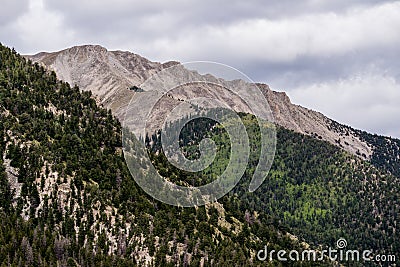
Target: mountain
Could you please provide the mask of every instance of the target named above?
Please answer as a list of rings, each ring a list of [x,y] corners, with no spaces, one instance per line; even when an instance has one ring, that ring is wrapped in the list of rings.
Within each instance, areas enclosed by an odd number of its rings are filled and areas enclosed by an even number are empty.
[[[263,212],[258,213],[239,209],[237,200],[226,196],[223,204],[219,202],[196,208],[182,208],[166,205],[153,199],[140,189],[129,172],[122,154],[121,125],[111,112],[98,106],[90,92],[81,90],[57,79],[55,73],[48,71],[38,64],[33,64],[10,49],[0,45],[0,221],[0,265],[5,266],[190,266],[226,265],[257,266],[264,265],[255,258],[256,252],[268,244],[273,249],[304,249],[307,245],[289,233],[287,229],[275,218]],[[330,262],[322,262],[321,266],[330,266]]]
[[[129,171],[122,153],[122,126],[112,112],[98,105],[102,101],[98,95],[96,104],[92,90],[81,90],[57,79],[56,74],[22,57],[12,50],[0,45],[0,155],[0,220],[0,260],[2,265],[43,266],[330,266],[339,264],[327,259],[321,262],[273,261],[258,261],[256,253],[267,245],[269,250],[295,250],[336,248],[338,238],[346,238],[349,249],[372,250],[375,255],[398,255],[400,251],[398,231],[400,208],[400,179],[396,172],[398,140],[371,135],[330,121],[326,129],[346,136],[346,131],[354,132],[374,149],[374,153],[367,161],[312,133],[306,134],[277,125],[276,157],[267,178],[258,190],[248,193],[248,186],[258,160],[257,153],[260,149],[260,135],[255,118],[250,114],[240,112],[240,117],[250,134],[251,153],[248,166],[243,177],[233,191],[215,202],[201,207],[185,208],[166,205],[150,197],[136,183]],[[196,157],[201,136],[208,134],[218,146],[219,153],[210,168],[198,173],[185,172],[170,165],[160,147],[159,135],[155,133],[147,138],[147,152],[134,148],[132,152],[139,157],[136,175],[145,175],[148,168],[140,156],[147,153],[163,178],[179,183],[197,184],[211,179],[224,169],[229,151],[229,141],[224,131],[214,122],[199,120],[199,128],[189,124],[183,129],[182,148],[189,158]],[[283,94],[272,92],[265,85],[264,92],[275,98],[277,111],[286,100]],[[374,262],[343,262],[357,266],[380,266]],[[281,110],[282,116],[292,116],[292,111]],[[186,97],[179,90],[174,97]],[[303,109],[286,102],[297,110]],[[127,82],[128,87],[139,86]],[[292,117],[294,123],[302,120]],[[398,264],[398,259],[389,263]],[[91,74],[88,66],[86,75]]]
[[[135,92],[128,89],[134,86],[138,86],[155,73],[179,62],[167,62],[163,64],[150,61],[140,56],[130,52],[114,51],[109,51],[100,46],[86,45],[69,48],[55,53],[41,53],[28,57],[35,62],[39,62],[48,68],[55,71],[58,78],[73,85],[77,85],[84,90],[91,91],[105,108],[110,108],[117,117],[122,120],[125,108]],[[283,92],[272,91],[266,84],[258,84],[268,101],[277,124],[300,133],[316,136],[335,145],[339,144],[342,148],[351,153],[366,158],[370,158],[373,152],[373,146],[361,138],[357,132],[348,127],[332,128],[334,121],[319,113],[297,105],[292,104],[288,96]],[[231,95],[218,94],[211,89],[204,88],[215,98],[225,102],[233,101],[237,106],[237,111],[249,111],[241,109],[240,100]],[[182,90],[172,95],[176,102],[188,98]],[[182,68],[183,75],[194,75],[189,70]],[[204,90],[198,90],[199,96],[204,96]]]
[[[179,62],[173,61],[162,63],[152,62],[136,54],[120,51],[109,51],[103,47],[96,45],[86,45],[73,47],[58,52],[48,53],[43,52],[32,56],[26,56],[33,61],[42,64],[47,68],[56,72],[57,77],[73,85],[77,85],[85,91],[91,91],[101,105],[112,110],[113,114],[122,121],[124,117],[126,107],[133,96],[141,93],[131,89],[139,86],[151,76],[163,69],[179,64]],[[400,140],[393,138],[373,134],[341,124],[329,118],[318,112],[291,103],[289,97],[283,92],[272,91],[267,84],[256,84],[262,91],[269,104],[276,123],[282,127],[326,141],[350,153],[370,162],[375,166],[400,178]],[[174,90],[166,101],[164,106],[156,111],[154,117],[163,117],[164,111],[173,108],[179,101],[198,96],[210,96],[230,105],[234,103],[236,111],[251,112],[241,104],[241,100],[232,94],[219,93],[215,88],[204,86],[199,88],[197,96],[195,87],[190,96],[185,90]],[[201,77],[198,73],[188,70],[182,67],[180,75],[197,75]],[[209,79],[224,83],[224,80],[208,75]],[[240,86],[243,81],[232,81],[231,86]]]

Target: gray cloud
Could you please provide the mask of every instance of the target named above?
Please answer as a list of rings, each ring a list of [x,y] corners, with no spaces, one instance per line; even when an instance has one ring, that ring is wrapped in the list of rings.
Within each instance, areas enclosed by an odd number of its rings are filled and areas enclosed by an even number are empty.
[[[388,74],[380,73],[380,70],[371,70],[368,72],[364,72],[352,75],[351,77],[334,81],[318,83],[311,86],[301,87],[289,92],[290,96],[312,108],[322,112],[327,115],[349,125],[375,133],[381,133],[385,130],[385,134],[398,137],[400,136],[400,126],[396,118],[400,118],[400,107],[399,103],[400,97],[400,83],[394,78]]]
[[[99,44],[111,49],[128,50],[157,61],[178,60],[182,61],[207,60],[228,64],[246,73],[254,80],[269,83],[272,88],[288,91],[294,102],[325,112],[333,118],[354,126],[380,133],[400,136],[400,131],[394,123],[398,117],[396,106],[399,99],[397,94],[400,77],[400,34],[400,1],[362,0],[291,1],[287,0],[265,2],[261,0],[245,1],[240,0],[200,1],[181,0],[171,1],[156,0],[142,1],[121,0],[105,1],[79,0],[30,0],[18,1],[4,0],[0,14],[0,41],[15,48],[22,53],[35,53],[39,51],[53,51],[80,44]],[[359,93],[370,97],[359,97],[359,106],[354,106],[335,94],[337,89],[350,94],[353,100]],[[390,105],[378,100],[374,94],[378,89],[394,98]],[[370,82],[375,82],[375,91],[361,87],[357,79],[360,75]],[[374,100],[377,104],[370,104],[369,100]],[[340,113],[347,109],[353,112]]]
[[[279,62],[275,63],[265,62],[250,62],[250,64],[242,66],[238,65],[237,67],[241,67],[247,70],[256,80],[268,83],[278,90],[291,90],[300,87],[310,86],[314,84],[329,81],[333,81],[339,79],[348,78],[361,71],[368,71],[374,73],[371,69],[390,75],[398,81],[400,81],[400,67],[399,54],[400,52],[398,47],[386,47],[383,49],[378,47],[373,49],[366,49],[358,51],[350,51],[338,56],[325,57],[321,56],[320,57],[300,56],[296,60],[289,62]]]
[[[19,1],[11,0],[2,0],[1,4],[0,15],[0,27],[3,27],[10,23],[17,18],[23,14],[28,10],[28,4],[29,0],[23,0]]]
[[[159,14],[169,14],[173,16],[177,22],[184,21],[184,25],[180,25],[181,27],[187,25],[212,24],[210,25],[229,23],[242,19],[267,18],[271,19],[276,18],[286,17],[324,12],[340,12],[348,9],[353,6],[363,6],[377,4],[394,1],[370,0],[355,0],[351,1],[341,0],[335,0],[317,1],[313,0],[303,1],[282,0],[280,1],[270,1],[266,2],[262,0],[245,1],[237,0],[224,0],[214,1],[210,0],[198,1],[166,1],[160,0],[138,1],[123,0],[107,1],[90,1],[86,0],[56,1],[45,0],[46,5],[49,9],[62,12],[69,19],[73,22],[86,22],[83,24],[79,24],[79,27],[86,27],[91,25],[91,22],[95,21],[103,25],[116,22],[115,17],[127,19],[130,18],[133,20],[150,17]],[[162,25],[162,20],[157,23]]]

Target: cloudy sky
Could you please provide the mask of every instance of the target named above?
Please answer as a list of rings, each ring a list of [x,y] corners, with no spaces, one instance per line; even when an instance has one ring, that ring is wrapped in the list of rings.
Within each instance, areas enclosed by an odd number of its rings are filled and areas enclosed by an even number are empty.
[[[340,122],[376,133],[400,137],[400,1],[370,0],[306,0],[302,1],[286,0],[275,1],[255,0],[204,0],[200,1],[186,0],[148,0],[144,1],[128,0],[102,1],[98,0],[0,0],[0,41],[24,54],[30,54],[42,51],[54,51],[80,44],[99,44],[111,50],[129,50],[155,61],[177,60],[182,61],[205,60],[216,61],[233,66],[246,74],[255,81],[268,83],[274,90],[287,91],[293,102],[319,111]]]

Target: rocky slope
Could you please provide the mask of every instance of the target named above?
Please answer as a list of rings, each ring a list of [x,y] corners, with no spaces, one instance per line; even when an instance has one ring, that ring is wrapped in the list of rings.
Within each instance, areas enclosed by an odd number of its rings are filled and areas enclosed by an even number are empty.
[[[58,52],[48,53],[43,52],[29,57],[35,62],[41,63],[57,73],[58,78],[68,82],[72,85],[77,85],[84,90],[90,90],[103,106],[111,109],[118,118],[123,119],[125,108],[135,92],[128,89],[134,86],[140,86],[147,78],[165,68],[169,67],[178,62],[168,62],[163,64],[151,61],[130,52],[110,51],[100,46],[86,45],[69,48]],[[258,84],[268,101],[276,123],[286,128],[300,133],[307,134],[339,146],[351,153],[367,159],[371,157],[373,149],[368,143],[362,140],[357,132],[348,127],[331,127],[337,124],[322,114],[300,106],[292,104],[285,92],[274,92],[266,84]],[[165,111],[166,105],[170,109],[175,106],[176,101],[185,100],[196,95],[200,96],[209,95],[223,102],[228,102],[235,107],[236,111],[249,111],[242,105],[241,100],[232,95],[219,93],[217,90],[205,87],[193,91],[191,95],[187,95],[187,90],[177,90],[171,95],[171,99],[165,100],[165,106],[160,110],[159,114]],[[196,75],[182,67],[182,72],[188,72],[187,75]]]
[[[138,187],[128,170],[121,152],[121,125],[108,111],[97,106],[91,95],[56,79],[55,75],[36,65],[31,65],[14,52],[0,45],[0,218],[0,259],[1,265],[42,266],[224,266],[228,265],[245,266],[277,266],[279,262],[258,262],[255,257],[257,250],[267,244],[273,248],[287,250],[331,246],[340,237],[345,238],[354,248],[367,246],[375,252],[398,254],[400,244],[396,224],[399,212],[399,178],[380,171],[370,164],[350,155],[327,143],[278,127],[277,153],[269,177],[257,192],[247,195],[248,179],[242,179],[233,193],[210,205],[191,209],[166,205],[151,198]],[[192,181],[200,176],[196,173],[189,175],[170,167],[161,154],[154,151],[151,156],[168,178]],[[272,106],[277,117],[291,115],[289,108],[286,113],[276,114],[279,104],[284,106],[284,95],[270,91],[266,86],[264,92],[268,98],[277,97]],[[241,103],[210,88],[202,87],[202,92],[233,103],[238,111],[245,108]],[[191,97],[192,90],[178,90],[169,98],[171,102]],[[350,129],[333,123],[326,126],[333,132],[351,135]],[[391,147],[382,142],[383,155],[400,147],[400,142],[390,140]],[[257,156],[250,159],[249,170],[255,168]],[[217,164],[214,170],[221,170],[222,164]],[[374,142],[378,144],[383,140],[377,137]],[[259,142],[254,138],[255,151]],[[21,187],[19,193],[12,190]],[[228,157],[222,156],[221,163]]]
[[[121,150],[122,142],[120,122],[112,116],[111,112],[97,106],[91,95],[56,79],[55,75],[36,64],[32,65],[14,51],[0,45],[0,222],[0,266],[214,266],[227,266],[227,259],[234,260],[229,265],[246,266],[260,266],[255,257],[258,248],[262,248],[264,243],[291,249],[304,245],[288,234],[277,220],[273,221],[269,215],[263,212],[250,212],[246,205],[242,211],[234,205],[238,200],[225,198],[224,202],[216,203],[201,207],[184,209],[164,204],[153,199],[138,187],[128,169]]]

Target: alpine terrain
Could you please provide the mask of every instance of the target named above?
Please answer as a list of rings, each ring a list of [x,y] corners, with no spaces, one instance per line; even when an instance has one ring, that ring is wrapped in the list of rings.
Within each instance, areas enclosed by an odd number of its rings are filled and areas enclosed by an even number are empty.
[[[183,127],[179,140],[183,152],[190,160],[199,157],[199,145],[203,137],[211,138],[218,148],[215,159],[207,169],[194,173],[178,169],[167,160],[162,147],[157,119],[145,137],[145,151],[134,145],[131,152],[137,159],[137,172],[130,174],[124,157],[122,142],[124,112],[131,98],[142,93],[141,86],[152,75],[179,62],[156,63],[130,52],[108,51],[100,46],[79,46],[52,53],[43,52],[32,56],[21,56],[14,50],[0,44],[0,220],[0,266],[339,266],[383,266],[373,260],[374,255],[388,255],[388,265],[400,264],[400,238],[398,226],[400,209],[400,140],[372,134],[340,124],[315,111],[292,104],[285,93],[272,91],[266,84],[257,84],[268,101],[275,119],[277,136],[275,159],[265,181],[255,192],[249,192],[248,187],[259,160],[260,132],[255,115],[233,94],[227,94],[207,85],[198,85],[188,90],[182,88],[175,90],[156,108],[155,117],[170,110],[179,102],[184,102],[195,96],[209,96],[234,106],[249,135],[250,153],[248,165],[242,179],[232,191],[217,201],[203,206],[188,208],[170,206],[153,199],[138,186],[133,176],[144,176],[149,168],[143,158],[148,155],[160,175],[167,180],[179,184],[196,186],[212,180],[226,168],[230,153],[229,137],[221,125],[211,120],[197,118]],[[261,260],[258,252],[268,246],[268,251],[303,251],[336,248],[338,239],[345,239],[349,250],[372,250],[369,261],[342,262],[323,256],[320,261],[304,260],[277,261],[277,258]],[[181,67],[181,75],[200,77],[199,73]],[[240,87],[243,80],[224,81],[234,87]],[[169,124],[170,129],[178,129],[177,121]],[[221,81],[217,76],[209,78]]]

